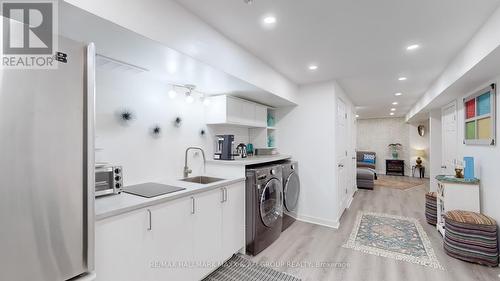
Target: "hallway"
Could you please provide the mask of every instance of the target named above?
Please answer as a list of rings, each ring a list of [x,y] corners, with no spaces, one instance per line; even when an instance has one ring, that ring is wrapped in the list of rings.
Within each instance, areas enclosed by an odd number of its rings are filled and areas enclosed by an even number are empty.
[[[341,218],[341,226],[338,230],[297,221],[291,228],[284,232],[278,241],[253,259],[265,265],[272,266],[306,280],[339,280],[396,281],[403,280],[416,281],[431,280],[450,281],[454,280],[465,281],[484,281],[499,280],[500,268],[491,268],[463,262],[447,256],[442,249],[442,239],[434,227],[426,223],[424,213],[425,193],[429,188],[429,180],[422,180],[422,185],[410,189],[404,190],[377,187],[372,191],[358,190],[350,207]],[[435,253],[439,261],[446,270],[441,270],[410,263],[363,253],[342,247],[349,237],[356,219],[357,214],[360,210],[394,215],[417,218],[430,239]],[[409,178],[400,177],[401,180],[409,180]],[[319,267],[314,264],[324,262]]]

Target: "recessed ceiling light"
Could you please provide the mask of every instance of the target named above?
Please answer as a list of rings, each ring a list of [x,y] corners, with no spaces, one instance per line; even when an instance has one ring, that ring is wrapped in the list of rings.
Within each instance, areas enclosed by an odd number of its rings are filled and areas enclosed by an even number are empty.
[[[392,116],[395,114],[392,112],[389,114]]]
[[[398,105],[398,102],[393,102],[392,105]]]
[[[396,108],[392,108],[389,110],[393,111],[396,111]]]
[[[396,96],[401,96],[403,94],[399,92],[394,94]]]
[[[318,69],[318,66],[316,65],[310,65],[309,64],[308,69],[313,71]]]
[[[415,44],[411,45],[410,44],[407,48],[408,51],[409,49],[409,51],[418,49],[420,46],[421,45]]]
[[[407,80],[407,77],[402,77],[398,78],[399,81],[403,81]]]
[[[267,16],[263,18],[263,23],[267,25],[272,25],[276,23],[277,21],[276,17],[274,16]]]
[[[356,118],[359,118],[359,116],[360,115],[356,114]]]

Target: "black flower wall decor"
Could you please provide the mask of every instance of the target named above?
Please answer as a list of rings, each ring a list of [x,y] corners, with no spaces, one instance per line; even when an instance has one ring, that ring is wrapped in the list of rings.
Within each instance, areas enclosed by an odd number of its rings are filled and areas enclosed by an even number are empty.
[[[174,121],[174,126],[176,127],[180,127],[182,125],[182,121],[183,121],[181,117],[179,116],[175,118]]]
[[[121,123],[125,125],[129,124],[131,122],[136,119],[136,115],[135,114],[131,109],[125,108],[126,109],[122,109],[118,110],[116,114],[118,119],[120,122]]]
[[[152,136],[156,138],[161,136],[162,130],[162,129],[159,125],[155,125],[151,128],[150,132]]]

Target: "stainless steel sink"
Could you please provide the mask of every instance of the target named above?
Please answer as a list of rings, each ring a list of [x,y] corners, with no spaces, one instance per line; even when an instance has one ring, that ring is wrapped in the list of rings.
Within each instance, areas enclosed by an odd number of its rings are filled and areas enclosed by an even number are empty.
[[[189,182],[193,183],[204,184],[208,184],[220,181],[223,181],[224,179],[217,178],[204,176],[195,176],[197,177],[192,177],[181,179],[181,181]]]

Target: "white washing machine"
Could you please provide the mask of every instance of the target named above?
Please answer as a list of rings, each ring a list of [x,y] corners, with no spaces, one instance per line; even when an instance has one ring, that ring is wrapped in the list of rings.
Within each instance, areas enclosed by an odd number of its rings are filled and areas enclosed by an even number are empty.
[[[295,222],[297,207],[299,199],[300,191],[300,180],[298,170],[298,161],[288,161],[282,165],[283,183],[284,201],[283,203],[284,207],[284,211],[282,227],[282,232]]]

